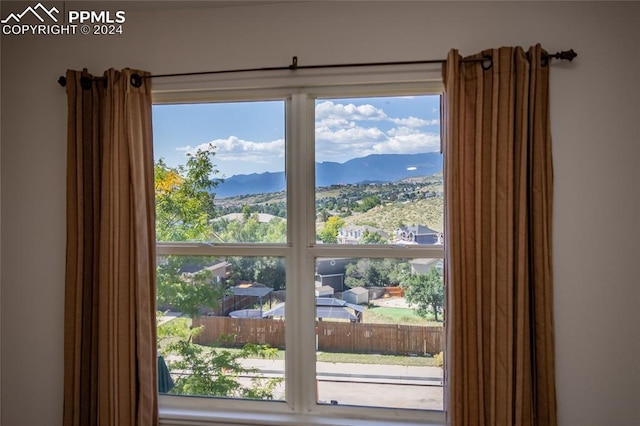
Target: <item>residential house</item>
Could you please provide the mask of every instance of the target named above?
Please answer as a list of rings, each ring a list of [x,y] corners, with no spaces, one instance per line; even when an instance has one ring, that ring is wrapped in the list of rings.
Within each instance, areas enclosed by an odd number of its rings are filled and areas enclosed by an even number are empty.
[[[383,240],[388,240],[388,233],[379,228],[371,226],[363,225],[348,225],[344,227],[339,229],[337,239],[339,244],[360,244],[363,236],[367,233],[374,233],[379,235]]]
[[[436,268],[442,272],[444,265],[443,259],[423,258],[418,259],[414,259],[410,261],[411,273],[428,273],[432,268]]]
[[[329,286],[333,288],[335,292],[342,292],[344,289],[344,285],[347,265],[357,262],[357,259],[347,258],[321,258],[316,261],[316,272],[315,281],[321,283],[322,286]]]
[[[396,242],[403,244],[417,244],[421,245],[434,244],[443,244],[443,234],[424,225],[413,225],[411,226],[400,226],[395,232]]]

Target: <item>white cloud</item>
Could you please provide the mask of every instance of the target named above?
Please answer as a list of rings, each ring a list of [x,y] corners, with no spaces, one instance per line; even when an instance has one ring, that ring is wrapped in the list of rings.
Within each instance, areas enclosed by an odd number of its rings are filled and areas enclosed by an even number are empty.
[[[215,153],[219,161],[248,161],[258,163],[267,163],[271,161],[275,158],[280,158],[284,157],[284,139],[279,139],[268,142],[256,142],[243,140],[233,136],[223,139],[215,139],[209,142],[201,144],[195,147],[185,146],[176,148],[176,150],[192,154],[211,145],[215,146]]]
[[[341,162],[346,159],[365,156],[374,153],[373,146],[375,145],[370,142],[363,142],[353,141],[348,143],[340,142],[318,141],[316,152],[318,161],[336,161]]]
[[[320,135],[316,135],[317,145],[317,161],[336,161],[341,162],[350,158],[361,157],[371,154],[409,154],[440,151],[440,135],[435,133],[428,133],[405,127],[391,129],[387,134],[376,128],[365,129],[361,128],[353,129],[344,129],[334,132],[326,131]],[[365,138],[368,133],[378,139]]]
[[[408,154],[430,152],[439,151],[440,147],[440,136],[434,133],[412,132],[414,133],[407,132],[402,134],[397,134],[391,137],[386,141],[376,144],[372,147],[375,153],[384,154]]]
[[[336,104],[331,101],[326,101],[316,105],[316,119],[321,120],[329,118],[341,118],[351,120],[368,120],[379,121],[388,119],[387,115],[380,109],[368,104],[357,106],[353,104]]]
[[[355,127],[356,123],[343,118],[332,117],[334,118],[324,118],[320,120],[316,120],[316,128],[340,128]]]
[[[357,127],[355,121],[382,121],[392,123],[399,126],[415,128],[440,124],[439,119],[426,120],[412,116],[401,118],[393,118],[388,116],[384,111],[369,104],[358,106],[351,104],[337,104],[331,101],[325,101],[316,105],[316,128],[350,128]]]
[[[387,133],[388,136],[393,137],[411,135],[422,133],[417,129],[408,127],[397,127],[389,130]]]
[[[387,137],[381,130],[375,127],[366,128],[358,126],[352,126],[348,128],[341,128],[334,130],[328,127],[317,127],[315,132],[316,136],[316,140],[321,140],[341,143],[348,143],[356,141],[364,143],[369,142],[373,142],[382,140]]]
[[[426,126],[435,125],[439,125],[439,119],[427,120],[422,119],[415,117],[411,116],[406,118],[390,118],[389,120],[395,124],[403,126],[416,128]]]
[[[371,154],[408,154],[438,151],[440,147],[440,135],[436,133],[426,132],[420,129],[427,126],[439,125],[439,119],[428,119],[411,116],[399,118],[390,117],[381,109],[369,104],[358,106],[351,104],[342,104],[327,100],[316,105],[316,160],[321,161],[337,161],[341,162],[351,158],[362,157]]]

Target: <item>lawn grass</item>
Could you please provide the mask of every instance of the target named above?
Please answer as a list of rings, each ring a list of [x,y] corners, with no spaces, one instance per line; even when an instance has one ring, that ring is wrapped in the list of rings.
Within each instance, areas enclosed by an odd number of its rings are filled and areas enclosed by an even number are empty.
[[[434,358],[430,356],[401,356],[393,355],[371,354],[341,353],[337,352],[316,352],[316,359],[318,362],[341,363],[367,364],[384,365],[421,366],[437,366]],[[209,346],[210,349],[222,350],[234,353],[241,351],[237,348],[215,347]],[[279,349],[273,359],[280,360],[284,360],[286,351]]]
[[[408,366],[436,366],[436,362],[433,357],[425,356],[403,356],[391,355],[369,354],[336,353],[328,352],[317,352],[317,362],[343,363],[366,364],[397,365]]]
[[[418,316],[413,309],[396,307],[391,307],[371,306],[364,312],[364,323],[396,324],[436,326],[441,326],[443,325],[442,321],[436,321],[431,313],[426,319]]]

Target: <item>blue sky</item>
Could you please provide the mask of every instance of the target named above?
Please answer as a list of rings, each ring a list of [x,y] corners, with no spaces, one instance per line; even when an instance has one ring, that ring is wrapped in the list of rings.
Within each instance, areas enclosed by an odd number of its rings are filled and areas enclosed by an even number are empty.
[[[210,143],[217,147],[214,162],[225,178],[237,174],[259,173],[267,171],[284,171],[285,101],[158,105],[153,107],[154,150],[156,159],[162,158],[172,167],[186,162],[186,154]],[[320,99],[316,101],[316,162],[329,161],[344,162],[352,158],[361,157],[371,154],[387,154],[418,153],[440,151],[439,96],[415,96],[411,97],[390,97],[335,99]]]

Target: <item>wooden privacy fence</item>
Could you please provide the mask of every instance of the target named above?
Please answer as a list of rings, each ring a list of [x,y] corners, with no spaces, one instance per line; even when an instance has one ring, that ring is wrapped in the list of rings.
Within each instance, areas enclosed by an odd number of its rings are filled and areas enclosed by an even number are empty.
[[[404,325],[333,322],[321,321],[317,322],[318,350],[336,352],[373,353],[401,355],[434,354],[444,350],[443,327],[435,327]]]
[[[444,350],[444,327],[437,327],[385,324],[373,324],[342,322],[317,321],[316,325],[318,346],[319,351],[408,355],[436,354]],[[203,326],[202,332],[194,338],[194,342],[200,344],[210,344],[217,343],[225,346],[240,347],[247,343],[267,344],[281,349],[285,349],[285,322],[281,320],[246,318],[214,317],[200,317],[193,320],[194,327]]]
[[[285,345],[285,321],[279,320],[256,318],[236,318],[211,316],[205,317],[194,318],[193,323],[193,327],[198,327],[203,326],[203,330],[194,338],[194,343],[201,344],[211,344],[216,343],[223,346],[240,347],[247,343],[264,344],[268,344],[273,347],[284,349]]]

